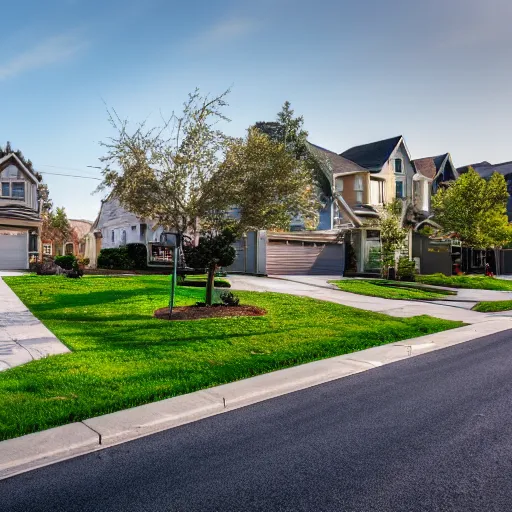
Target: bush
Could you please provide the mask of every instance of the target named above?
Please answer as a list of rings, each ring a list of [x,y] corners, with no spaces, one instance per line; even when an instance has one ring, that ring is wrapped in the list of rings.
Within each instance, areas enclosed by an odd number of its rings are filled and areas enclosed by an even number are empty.
[[[132,243],[126,245],[127,255],[128,258],[132,264],[132,269],[143,270],[147,268],[147,249],[145,245],[140,243]]]
[[[401,257],[398,262],[397,273],[397,279],[403,281],[415,281],[416,272],[415,263],[416,262],[412,261],[405,257]]]
[[[76,261],[76,257],[73,255],[64,255],[62,256],[56,256],[54,260],[54,263],[63,269],[68,270],[72,270],[73,266]]]
[[[239,297],[234,294],[231,292],[223,292],[220,294],[220,298],[224,306],[239,306],[240,301]]]
[[[110,248],[102,249],[98,257],[97,264],[98,268],[122,270],[145,269],[147,266],[147,250],[144,244],[128,244],[128,245],[115,248]]]

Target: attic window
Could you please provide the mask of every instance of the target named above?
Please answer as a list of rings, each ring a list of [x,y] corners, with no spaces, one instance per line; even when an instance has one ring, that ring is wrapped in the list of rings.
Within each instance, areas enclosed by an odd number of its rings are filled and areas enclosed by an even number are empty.
[[[12,164],[8,166],[0,173],[0,177],[5,179],[8,178],[10,179],[15,178],[15,179],[20,177],[18,168],[14,165],[12,165]]]
[[[25,200],[25,186],[24,182],[16,182],[8,181],[1,183],[1,197],[5,197],[19,200]]]
[[[395,160],[395,173],[399,173],[399,174],[403,173],[403,170],[402,159],[398,158],[396,159]]]

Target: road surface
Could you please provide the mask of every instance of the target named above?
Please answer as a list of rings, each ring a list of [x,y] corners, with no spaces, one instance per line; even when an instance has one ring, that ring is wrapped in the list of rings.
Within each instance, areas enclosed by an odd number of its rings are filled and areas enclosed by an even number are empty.
[[[316,511],[512,511],[512,330],[382,367],[357,375],[267,401],[14,477],[0,482],[0,508],[1,512],[60,511],[123,511]]]

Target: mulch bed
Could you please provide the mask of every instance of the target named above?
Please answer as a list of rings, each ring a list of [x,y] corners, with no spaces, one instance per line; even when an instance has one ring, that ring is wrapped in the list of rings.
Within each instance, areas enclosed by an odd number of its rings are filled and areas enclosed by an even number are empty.
[[[264,316],[267,312],[263,309],[255,306],[245,305],[237,306],[213,306],[209,307],[201,306],[194,306],[176,307],[173,309],[172,318],[169,318],[169,308],[160,308],[154,312],[154,317],[159,319],[168,320],[194,320],[207,318],[224,317],[249,316]]]

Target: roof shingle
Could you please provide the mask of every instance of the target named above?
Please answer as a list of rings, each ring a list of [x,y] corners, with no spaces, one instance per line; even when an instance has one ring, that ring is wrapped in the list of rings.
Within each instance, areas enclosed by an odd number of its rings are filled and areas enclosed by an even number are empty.
[[[367,169],[372,170],[380,169],[385,163],[402,138],[402,136],[398,136],[392,138],[353,147],[340,154],[341,156],[350,160]]]

